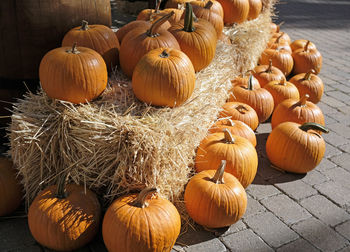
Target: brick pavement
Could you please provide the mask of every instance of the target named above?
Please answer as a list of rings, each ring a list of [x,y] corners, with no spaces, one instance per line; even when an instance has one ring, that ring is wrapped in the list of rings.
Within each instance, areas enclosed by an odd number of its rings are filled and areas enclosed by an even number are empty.
[[[215,252],[236,251],[350,251],[350,106],[350,72],[349,68],[350,48],[350,1],[342,0],[331,1],[321,0],[288,0],[277,5],[279,18],[276,22],[285,21],[282,30],[288,33],[293,40],[301,38],[309,39],[314,42],[323,55],[323,68],[320,75],[325,84],[325,92],[319,105],[325,114],[326,126],[330,129],[330,133],[323,135],[327,144],[325,157],[317,168],[306,175],[297,175],[280,172],[271,168],[264,151],[265,141],[271,129],[268,123],[260,125],[257,131],[259,159],[259,170],[255,180],[247,189],[248,197],[248,209],[242,220],[228,228],[212,233],[204,230],[200,227],[196,227],[196,231],[190,230],[181,236],[172,251],[211,251]],[[0,219],[0,251],[49,251],[36,244],[28,230],[25,217]],[[101,237],[97,237],[93,243],[78,251],[105,251]],[[23,214],[20,209],[13,215],[19,215]]]

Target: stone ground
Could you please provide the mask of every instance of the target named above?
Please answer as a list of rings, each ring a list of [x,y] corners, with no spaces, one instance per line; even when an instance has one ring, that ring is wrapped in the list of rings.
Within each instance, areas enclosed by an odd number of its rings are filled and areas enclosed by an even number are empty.
[[[318,104],[325,114],[326,125],[330,130],[330,134],[323,134],[327,144],[325,157],[317,168],[306,175],[296,175],[280,172],[271,168],[264,151],[264,147],[268,134],[271,129],[268,123],[260,125],[257,132],[258,144],[258,151],[260,160],[257,177],[247,189],[248,197],[248,207],[243,219],[227,229],[218,230],[214,233],[196,227],[196,231],[189,231],[181,235],[172,251],[211,251],[215,252],[234,251],[340,251],[350,251],[350,94],[350,45],[350,1],[344,0],[331,1],[321,0],[290,0],[286,2],[281,2],[277,7],[279,18],[276,22],[285,21],[282,30],[288,33],[293,40],[301,38],[309,39],[314,42],[323,55],[324,62],[322,71],[319,75],[325,83],[325,91],[322,101]],[[30,234],[23,210],[19,210],[12,216],[0,219],[0,251],[50,251],[37,244]],[[78,251],[106,251],[99,235],[93,243]]]

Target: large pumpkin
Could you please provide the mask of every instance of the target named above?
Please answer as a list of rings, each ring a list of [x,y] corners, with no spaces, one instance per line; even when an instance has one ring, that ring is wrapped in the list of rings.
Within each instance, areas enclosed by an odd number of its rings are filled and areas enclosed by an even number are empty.
[[[266,152],[269,159],[272,164],[281,169],[289,172],[298,173],[307,173],[316,167],[321,161],[325,152],[325,142],[321,135],[316,130],[327,133],[329,131],[319,124],[311,123],[305,123],[301,125],[294,122],[285,122],[280,124],[275,128],[273,129],[268,137],[266,144]]]
[[[220,166],[212,166],[210,170],[203,171],[193,176],[186,187],[184,197],[186,209],[193,220],[199,224],[209,228],[217,228],[230,226],[239,220],[245,213],[247,205],[247,196],[245,190],[237,179],[233,176],[225,171],[226,162],[223,159]]]
[[[193,66],[189,58],[182,52],[178,50],[170,48],[159,48],[151,51],[143,57],[136,66],[132,78],[132,86],[135,96],[142,101],[152,105],[173,107],[181,105],[190,98],[195,86],[195,74]]]
[[[9,159],[4,157],[0,157],[0,196],[1,194],[0,201],[0,217],[11,213],[18,208],[22,200],[23,195],[22,188],[18,179],[17,179],[15,170],[12,163]]]
[[[146,188],[138,194],[132,194],[116,199],[108,208],[104,217],[102,228],[103,239],[108,251],[115,252],[119,251],[128,252],[163,252],[170,252],[180,232],[181,226],[181,221],[179,213],[173,204],[160,196],[150,198],[150,194],[157,192],[155,188]]]
[[[71,0],[69,1],[55,0],[44,1],[40,0],[0,0],[0,22],[2,29],[0,40],[0,44],[6,48],[6,50],[0,50],[0,77],[15,79],[37,79],[39,66],[42,57],[49,51],[60,46],[65,33],[72,28],[80,25],[83,18],[92,23],[111,26],[111,13],[110,0]]]
[[[30,231],[34,238],[42,245],[51,249],[62,251],[69,251],[80,248],[91,241],[99,230],[100,216],[100,205],[96,195],[92,191],[81,185],[72,184],[64,185],[65,180],[61,179],[57,186],[50,186],[39,193],[30,206],[28,213],[28,223]]]
[[[230,25],[234,23],[241,23],[247,20],[249,12],[249,0],[218,0],[218,2],[222,5],[224,12],[224,23]]]

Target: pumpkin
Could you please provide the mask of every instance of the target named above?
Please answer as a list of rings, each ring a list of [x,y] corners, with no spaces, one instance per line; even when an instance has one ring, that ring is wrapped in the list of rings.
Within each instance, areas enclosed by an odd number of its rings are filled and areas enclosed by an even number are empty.
[[[279,124],[283,122],[290,121],[302,124],[308,122],[314,122],[323,125],[325,125],[324,115],[319,107],[311,102],[307,101],[310,95],[306,94],[299,99],[288,99],[282,102],[276,107],[271,119],[271,127],[274,128]]]
[[[268,24],[270,25],[269,26],[270,30],[269,28],[271,34],[272,34],[276,33],[278,29],[278,25],[272,22]]]
[[[256,19],[258,17],[262,10],[262,1],[260,0],[249,0],[249,10],[247,19],[250,20]]]
[[[249,84],[250,75],[240,75],[235,78],[236,79],[231,80],[232,87],[238,86],[242,86],[247,87]],[[251,79],[253,87],[254,88],[260,88],[260,84],[258,80],[259,79],[253,78]],[[232,89],[231,92],[233,91]]]
[[[310,42],[311,41],[308,41],[305,46],[304,48],[293,51],[292,56],[294,60],[294,64],[293,71],[294,74],[305,73],[313,69],[315,71],[315,75],[319,73],[322,67],[322,56],[320,52],[316,49],[309,48]]]
[[[144,9],[141,11],[139,13],[136,19],[137,20],[143,20],[148,22],[153,23],[162,17],[170,13],[172,11],[165,13],[164,13],[161,11],[159,9],[161,2],[162,1],[157,1],[157,3],[155,9]],[[158,29],[162,30],[169,30],[167,29],[171,26],[170,22],[170,18],[175,17],[175,13],[174,11],[174,15],[171,15],[168,20],[161,24]]]
[[[245,190],[237,179],[233,176],[225,171],[225,160],[222,160],[220,167],[216,170],[211,170],[219,166],[213,166],[210,170],[206,170],[199,173],[192,177],[186,187],[184,197],[185,204],[187,211],[192,219],[199,224],[209,228],[217,228],[230,226],[238,221],[245,213],[247,205],[247,196]]]
[[[30,206],[28,213],[28,223],[30,231],[37,242],[46,247],[54,250],[63,251],[71,251],[82,247],[91,241],[97,233],[99,229],[100,217],[101,211],[99,202],[96,195],[92,191],[81,185],[71,184],[65,185],[66,176],[60,177],[58,185],[49,186],[38,194]]]
[[[181,8],[181,6],[185,5],[187,2],[191,2],[191,0],[167,0],[165,6],[165,8]]]
[[[212,1],[208,1],[204,7],[199,6],[197,5],[193,5],[193,11],[195,15],[197,18],[201,18],[210,22],[214,27],[216,31],[218,39],[221,35],[224,27],[223,19],[220,15],[213,11],[212,10],[213,3]]]
[[[224,17],[224,13],[223,9],[221,5],[218,1],[214,0],[209,0],[213,3],[211,7],[210,8],[211,11],[215,13],[220,15],[222,19]],[[204,7],[209,1],[207,0],[195,0],[190,2],[193,7],[196,6]]]
[[[280,169],[290,172],[297,173],[306,173],[312,170],[319,164],[323,157],[325,152],[325,142],[321,135],[316,130],[328,133],[327,129],[320,125],[315,123],[305,123],[301,125],[294,122],[284,122],[275,127],[271,132],[267,139],[266,146],[266,152],[269,159],[272,164]]]
[[[76,42],[79,46],[91,48],[100,54],[103,58],[109,71],[118,64],[119,54],[120,45],[118,39],[115,35],[113,31],[108,27],[103,25],[88,25],[88,21],[82,20],[82,26],[76,27],[67,32],[64,37],[62,41],[62,46],[70,46]]]
[[[170,48],[159,48],[151,51],[142,58],[136,66],[132,78],[132,86],[135,96],[142,101],[152,105],[173,107],[181,105],[190,98],[195,86],[195,72],[192,64],[189,58],[182,52],[178,50]]]
[[[148,29],[144,27],[140,28],[136,28],[127,33],[123,39],[121,46],[120,55],[120,63],[122,71],[129,77],[131,78],[136,65],[142,57],[148,52],[154,49],[162,47],[180,49],[179,44],[174,36],[168,31],[159,29],[160,25],[173,15],[173,12],[166,15],[159,19]]]
[[[229,101],[235,101],[245,103],[252,107],[256,112],[260,122],[264,122],[269,118],[273,111],[274,107],[274,101],[272,96],[266,89],[253,87],[252,80],[254,78],[252,74],[249,79],[249,83],[247,87],[245,86],[235,86],[233,89],[233,95],[231,96]]]
[[[287,40],[282,39],[284,33],[282,32],[280,36],[276,38],[272,38],[269,42],[268,41],[267,48],[271,49],[275,49],[280,48],[278,49],[283,49],[288,52],[291,53],[292,53],[292,50]]]
[[[219,118],[228,118],[234,120],[238,120],[243,122],[249,126],[253,131],[255,131],[259,124],[259,120],[256,111],[250,106],[244,103],[238,102],[228,102],[224,104],[222,108],[223,110],[219,112]]]
[[[4,216],[10,214],[18,208],[21,203],[23,195],[22,190],[22,186],[21,188],[20,182],[16,176],[16,172],[13,166],[13,164],[9,159],[4,157],[0,157],[0,196],[1,194],[0,201],[0,216]]]
[[[291,48],[293,52],[294,51],[298,49],[303,49],[308,42],[308,40],[302,39],[297,39],[299,40],[294,40],[290,45]],[[309,42],[308,48],[311,49],[317,49],[315,45],[311,42]]]
[[[146,188],[138,194],[127,195],[117,199],[108,207],[103,220],[102,229],[103,240],[108,250],[112,252],[117,251],[132,252],[147,251],[151,252],[156,251],[171,251],[172,248],[180,232],[181,226],[181,221],[179,213],[173,204],[166,199],[159,196],[155,197],[150,197],[150,195],[156,192],[157,188]]]
[[[224,11],[224,23],[230,25],[234,23],[241,23],[247,20],[249,12],[249,1],[247,0],[219,0],[217,1],[221,4]]]
[[[146,31],[147,30],[151,27],[152,23],[147,21],[141,20],[137,20],[130,22],[123,26],[115,32],[116,35],[120,43],[122,43],[122,41],[126,34],[130,31],[138,27],[145,27]]]
[[[217,39],[216,31],[212,25],[208,22],[204,20],[195,23],[192,10],[192,4],[186,3],[185,17],[184,21],[181,22],[170,27],[169,30],[175,37],[179,43],[181,49],[190,59],[193,65],[196,72],[197,72],[209,65],[215,55]]]
[[[212,133],[202,140],[197,150],[195,160],[195,168],[197,172],[212,169],[220,164],[221,160],[227,160],[227,164],[226,171],[236,177],[240,182],[244,188],[251,184],[255,177],[258,165],[258,158],[256,150],[249,140],[245,138],[236,135],[232,135],[228,129],[223,129],[223,132]]]
[[[241,121],[237,120],[226,119],[220,118],[215,123],[209,130],[209,134],[210,133],[222,132],[224,128],[228,129],[231,133],[231,134],[243,137],[249,140],[252,144],[255,147],[257,143],[256,137],[254,131],[245,123]]]
[[[269,61],[272,60],[272,65],[276,67],[281,70],[282,73],[286,76],[287,76],[292,72],[294,63],[292,55],[289,52],[282,48],[272,49],[266,48],[263,52],[259,60],[259,64],[261,65],[265,65],[269,64]]]
[[[274,109],[280,103],[285,100],[290,98],[294,99],[298,99],[300,98],[298,89],[295,86],[295,85],[290,82],[286,81],[284,77],[280,80],[272,81],[270,82],[266,85],[263,87],[268,91],[269,91],[273,98],[274,102]]]
[[[288,81],[294,84],[297,88],[299,92],[300,96],[302,96],[308,94],[309,96],[309,101],[316,104],[320,101],[324,91],[324,86],[323,82],[321,78],[314,74],[314,70],[312,69],[313,70],[306,72],[308,73],[302,73],[294,76]]]
[[[281,36],[282,34],[282,37],[281,38],[286,41],[289,43],[287,44],[291,44],[292,41],[291,40],[289,36],[286,32],[282,32],[280,29],[280,28],[284,23],[285,22],[281,22],[281,23],[277,25],[277,29],[275,33],[272,34],[272,38],[277,38]]]
[[[62,47],[51,50],[43,57],[39,67],[39,74],[41,85],[46,94],[51,98],[67,101],[77,104],[91,101],[99,96],[103,92],[107,85],[107,81],[108,77],[106,65],[102,57],[95,51],[89,48],[83,47],[77,47],[75,43],[72,47]]]
[[[181,19],[183,15],[184,11],[184,9],[171,8],[167,8],[162,10],[161,10],[159,15],[162,16],[166,15],[172,12],[174,12],[174,16],[173,14],[168,20],[171,25],[178,23]]]
[[[272,60],[269,60],[269,64],[267,65],[259,65],[254,68],[253,72],[253,76],[256,78],[259,83],[261,87],[263,87],[268,83],[271,81],[280,80],[285,78],[284,74],[277,68],[273,66],[272,65]]]

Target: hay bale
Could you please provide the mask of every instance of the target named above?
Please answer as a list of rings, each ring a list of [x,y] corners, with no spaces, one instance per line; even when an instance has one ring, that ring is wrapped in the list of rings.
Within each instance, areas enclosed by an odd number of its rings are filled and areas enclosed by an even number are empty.
[[[130,82],[119,72],[109,80],[109,86],[100,98],[89,104],[77,105],[48,98],[41,89],[36,93],[27,93],[25,97],[14,104],[12,122],[8,129],[11,147],[10,151],[13,161],[22,177],[26,195],[26,203],[30,203],[42,188],[55,182],[58,175],[68,171],[71,179],[74,183],[83,184],[95,191],[108,203],[116,197],[131,191],[140,189],[146,185],[157,187],[163,195],[172,201],[180,200],[185,185],[191,175],[195,149],[206,134],[228,96],[228,91],[231,87],[230,80],[239,74],[254,67],[270,36],[268,31],[271,14],[268,8],[258,19],[225,29],[225,33],[232,39],[232,46],[218,41],[216,56],[212,63],[205,69],[197,74],[196,87],[191,99],[182,106],[175,108],[156,108],[143,104],[136,99],[130,86]]]

